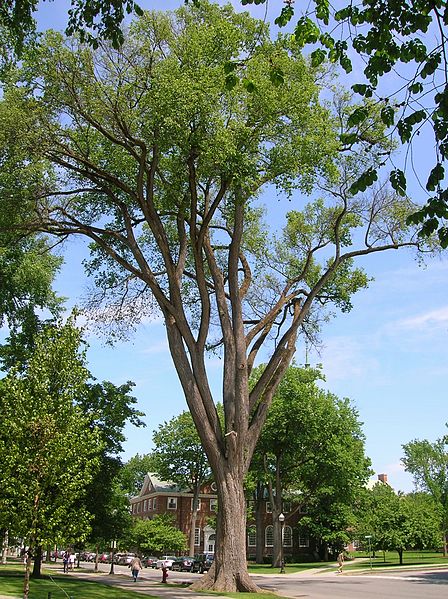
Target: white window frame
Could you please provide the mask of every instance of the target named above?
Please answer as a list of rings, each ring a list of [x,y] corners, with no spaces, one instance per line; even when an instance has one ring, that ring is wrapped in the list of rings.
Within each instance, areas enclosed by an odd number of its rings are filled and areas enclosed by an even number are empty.
[[[274,543],[273,525],[267,525],[265,529],[265,547],[273,547]]]
[[[248,547],[256,547],[256,529],[254,528],[252,528],[248,530],[247,535],[247,541]]]
[[[307,533],[299,533],[298,542],[298,546],[301,548],[309,547],[309,537]]]
[[[216,512],[218,508],[218,500],[214,498],[213,498],[211,499],[210,500],[210,511]]]
[[[199,528],[195,528],[195,532],[194,543],[195,546],[200,546],[201,538],[201,529]]]
[[[293,536],[292,527],[288,525],[285,525],[283,529],[283,546],[286,547],[292,547],[293,545]]]
[[[285,502],[283,502],[283,504],[282,509],[283,513],[290,513],[291,511],[291,503],[287,501]]]
[[[178,498],[176,497],[168,497],[167,500],[167,509],[170,510],[177,510],[177,502]]]

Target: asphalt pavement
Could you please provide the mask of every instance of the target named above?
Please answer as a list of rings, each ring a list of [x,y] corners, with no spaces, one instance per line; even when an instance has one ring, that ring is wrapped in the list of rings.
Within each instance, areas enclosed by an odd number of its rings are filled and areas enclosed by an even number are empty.
[[[366,568],[363,572],[346,570],[343,574],[336,574],[337,565],[332,564],[298,573],[253,575],[254,581],[264,590],[295,599],[358,599],[359,597],[377,599],[448,599],[448,567],[438,567],[419,569],[406,567],[383,571],[371,571],[366,563]],[[100,572],[94,572],[92,564],[84,563],[81,567],[66,575],[87,579],[120,588],[164,599],[216,599],[216,595],[209,595],[192,591],[181,583],[191,583],[202,575],[169,571],[168,584],[161,584],[161,571],[147,568],[142,571],[137,582],[133,581],[127,566],[114,566],[115,574],[109,574],[110,565],[100,565]],[[61,565],[52,563],[52,568],[62,570]]]

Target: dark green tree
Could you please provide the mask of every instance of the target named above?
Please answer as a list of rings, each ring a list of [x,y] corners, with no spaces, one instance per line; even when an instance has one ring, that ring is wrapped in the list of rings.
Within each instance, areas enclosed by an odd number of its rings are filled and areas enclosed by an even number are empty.
[[[88,512],[92,515],[91,532],[88,540],[97,547],[110,547],[112,541],[122,538],[131,524],[128,499],[124,490],[121,485],[121,471],[123,467],[121,455],[125,438],[123,429],[128,423],[137,427],[146,426],[140,418],[145,415],[135,408],[137,401],[130,393],[135,384],[129,381],[122,385],[116,386],[107,380],[100,383],[89,383],[86,394],[78,400],[78,406],[87,417],[92,428],[97,429],[100,433],[104,448],[102,452],[100,468],[88,488],[86,506]]]
[[[120,485],[127,496],[129,498],[136,496],[139,492],[146,474],[152,471],[152,459],[150,454],[137,454],[124,463],[120,473]]]
[[[211,469],[205,452],[190,412],[184,412],[161,425],[158,430],[153,433],[153,440],[155,448],[151,454],[153,471],[159,475],[163,480],[172,481],[182,488],[191,490],[193,494],[193,508],[191,513],[189,547],[189,555],[194,555],[196,522],[200,491],[205,482],[209,481],[211,477]]]
[[[125,16],[133,12],[141,15],[141,10],[135,0],[71,0],[70,7],[68,11],[66,33],[70,35],[76,33],[84,40],[93,45],[98,45],[98,38],[109,39],[116,48],[124,41],[121,26]],[[5,60],[14,52],[19,55],[23,49],[24,44],[34,39],[36,25],[34,14],[38,8],[39,0],[8,0],[0,4],[0,32],[2,32],[2,42],[0,46],[1,57]],[[53,0],[42,0],[51,2]]]
[[[278,518],[283,509],[284,500],[297,502],[298,495],[307,507],[307,515],[301,521],[311,535],[319,541],[322,546],[323,557],[328,559],[328,547],[339,548],[348,540],[348,529],[353,519],[352,508],[361,489],[368,479],[370,462],[364,452],[364,436],[357,412],[348,400],[340,400],[334,395],[319,388],[316,381],[323,376],[319,370],[291,366],[287,371],[276,392],[254,455],[253,467],[261,480],[265,480],[272,509],[274,533],[273,564],[278,568],[280,557],[280,527]]]
[[[440,526],[443,538],[444,556],[447,556],[448,533],[448,435],[433,442],[425,440],[415,440],[403,445],[404,455],[402,459],[406,471],[413,475],[415,485],[417,489],[425,491],[431,495],[439,510],[440,516]]]

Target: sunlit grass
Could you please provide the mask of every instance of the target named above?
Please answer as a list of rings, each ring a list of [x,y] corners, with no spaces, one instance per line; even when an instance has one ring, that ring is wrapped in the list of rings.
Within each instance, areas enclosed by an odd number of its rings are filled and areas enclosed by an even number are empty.
[[[48,599],[48,593],[51,592],[51,599],[135,599],[142,596],[142,595],[132,591],[128,591],[97,582],[77,579],[75,577],[55,575],[51,574],[51,579],[49,575],[44,575],[43,579],[31,579],[29,599]],[[3,595],[18,598],[23,596],[23,566],[8,566],[0,566],[0,595]]]

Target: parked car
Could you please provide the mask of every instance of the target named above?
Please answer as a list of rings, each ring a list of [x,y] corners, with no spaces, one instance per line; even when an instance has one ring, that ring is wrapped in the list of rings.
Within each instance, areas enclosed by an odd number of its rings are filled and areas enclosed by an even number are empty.
[[[107,552],[100,554],[98,560],[101,563],[110,563],[111,561],[111,554]]]
[[[157,563],[158,558],[154,556],[145,556],[141,559],[143,567],[155,567],[156,561]]]
[[[176,558],[176,556],[172,556],[166,555],[168,556],[162,556],[162,558],[158,559],[155,566],[157,569],[161,569],[164,565],[169,569],[171,569],[173,562]]]
[[[125,554],[120,554],[117,564],[122,565],[129,565],[136,555],[135,553],[123,553]]]
[[[174,571],[186,571],[191,572],[192,570],[193,565],[194,561],[194,557],[188,556],[183,556],[175,559],[172,564],[171,569]]]
[[[202,554],[195,555],[193,565],[191,571],[196,572],[203,573],[209,570],[213,562],[214,558],[214,553],[204,553]]]

